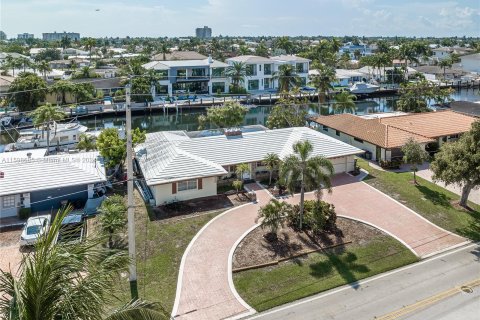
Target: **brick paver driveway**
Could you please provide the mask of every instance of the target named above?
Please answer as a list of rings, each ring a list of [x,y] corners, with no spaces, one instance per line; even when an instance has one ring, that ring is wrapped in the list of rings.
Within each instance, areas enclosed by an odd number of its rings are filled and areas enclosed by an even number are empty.
[[[202,229],[192,241],[184,254],[179,275],[176,300],[172,314],[176,319],[222,319],[254,311],[235,293],[231,277],[231,265],[230,254],[242,236],[256,225],[256,219],[258,208],[270,200],[270,195],[256,185],[248,185],[257,190],[258,203],[237,207],[214,219]],[[437,227],[397,202],[363,182],[359,182],[353,177],[344,174],[334,177],[333,194],[324,194],[324,200],[334,204],[339,215],[353,218],[374,225],[400,240],[421,258],[465,242],[465,239]],[[294,203],[298,202],[299,195],[285,200]],[[307,200],[313,198],[313,193],[305,195]]]
[[[22,254],[20,251],[19,241],[20,239],[21,230],[16,230],[12,231],[0,231],[0,270],[7,271],[12,271],[13,274],[16,274],[19,265],[22,259]]]

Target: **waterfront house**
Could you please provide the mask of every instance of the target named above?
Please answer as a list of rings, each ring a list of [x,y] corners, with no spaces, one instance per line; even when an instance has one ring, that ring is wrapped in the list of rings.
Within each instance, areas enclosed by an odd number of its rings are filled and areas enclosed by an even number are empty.
[[[340,47],[338,54],[341,55],[345,53],[349,54],[351,59],[355,59],[355,52],[359,52],[361,57],[366,56],[372,55],[372,50],[369,45],[360,43],[358,44],[354,44],[351,42],[347,42],[349,43],[345,43],[342,47]]]
[[[367,75],[363,73],[356,70],[342,69],[336,69],[335,72],[336,73],[335,78],[335,82],[332,82],[331,85],[336,87],[340,86],[342,87],[346,87],[350,86],[356,82],[360,82],[366,80]],[[313,69],[309,71],[309,75],[310,77],[318,75],[319,73],[317,69]]]
[[[438,111],[433,112],[408,114],[400,113],[359,116],[348,114],[343,114],[315,117],[310,120],[316,124],[317,129],[327,135],[366,151],[368,156],[373,160],[390,160],[404,156],[401,149],[408,139],[412,138],[419,143],[428,151],[435,152],[442,143],[449,141],[454,141],[463,133],[469,130],[475,118],[451,111]]]
[[[207,59],[197,60],[182,60],[160,61],[152,61],[143,65],[145,69],[154,71],[161,76],[157,86],[157,93],[172,95],[185,93],[198,94],[229,93],[229,79],[225,76],[225,71],[228,65],[220,61],[208,57]]]
[[[105,169],[103,161],[98,152],[89,152],[73,154],[46,156],[46,149],[33,149],[4,153],[0,153],[0,218],[4,218],[16,216],[21,208],[29,208],[33,212],[38,212],[56,210],[65,202],[79,202],[83,203],[94,197],[96,189],[106,181]]]
[[[204,60],[208,58],[208,57],[194,51],[171,51],[173,52],[162,54],[164,53],[160,53],[153,56],[153,60],[156,61],[162,61],[183,60]],[[165,55],[165,60],[164,58]]]
[[[276,56],[273,56],[269,59],[276,61],[275,65],[278,72],[278,67],[283,64],[288,64],[292,66],[297,75],[300,79],[300,86],[304,86],[307,84],[308,80],[310,65],[311,60],[301,57],[293,55],[280,55]]]
[[[268,153],[276,153],[281,159],[293,153],[292,146],[295,142],[309,140],[314,146],[313,155],[320,155],[329,159],[332,163],[337,174],[354,170],[354,156],[363,153],[362,150],[332,138],[322,133],[306,127],[297,127],[272,130],[265,130],[253,132],[242,132],[237,129],[228,130],[221,135],[202,137],[191,137],[184,131],[165,131],[147,134],[145,143],[136,147],[136,158],[142,173],[157,205],[216,195],[218,183],[235,173],[236,166],[242,163],[248,163],[250,171],[243,174],[243,179],[256,179],[258,175],[267,172],[263,160]]]

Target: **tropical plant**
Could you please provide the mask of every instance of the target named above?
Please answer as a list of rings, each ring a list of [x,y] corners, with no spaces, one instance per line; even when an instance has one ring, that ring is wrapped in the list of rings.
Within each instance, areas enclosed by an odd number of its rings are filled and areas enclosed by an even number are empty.
[[[82,150],[88,151],[95,150],[96,148],[95,138],[92,136],[87,135],[85,134],[81,134],[79,137],[79,141],[77,145],[77,149]]]
[[[445,81],[446,77],[446,69],[447,67],[450,68],[452,67],[453,63],[450,59],[444,59],[440,61],[438,65],[439,67],[443,68],[443,78]]]
[[[277,169],[280,163],[280,159],[278,155],[274,153],[268,153],[263,160],[264,163],[266,167],[269,171],[269,185],[271,185],[272,181],[272,177],[273,171]]]
[[[308,116],[306,105],[307,107],[308,101],[305,97],[302,98],[297,95],[298,91],[294,91],[284,95],[277,101],[269,114],[267,121],[267,127],[271,129],[278,128],[296,127],[305,126],[307,114]]]
[[[127,222],[127,208],[124,200],[122,196],[118,195],[113,195],[104,200],[101,205],[98,211],[100,213],[99,218],[99,224],[101,229],[108,237],[108,248],[114,248],[114,236],[119,232],[125,229]]]
[[[326,98],[329,97],[329,93],[333,88],[332,83],[334,83],[336,79],[336,74],[334,69],[324,64],[316,63],[312,65],[312,68],[317,71],[313,74],[311,76],[310,84],[316,88],[318,93],[318,99],[319,103],[324,103]]]
[[[120,319],[127,320],[132,319],[168,319],[168,315],[158,304],[137,300],[132,301],[117,309],[109,310],[109,306],[115,301],[115,295],[112,289],[118,281],[120,273],[127,271],[129,261],[128,252],[101,248],[104,238],[96,235],[91,235],[81,242],[69,243],[56,243],[61,226],[61,222],[71,209],[67,208],[58,212],[49,230],[36,245],[34,250],[23,258],[16,274],[5,271],[0,271],[0,316],[4,319],[13,320],[36,319],[48,320],[67,319],[115,320]]]
[[[346,112],[355,113],[356,109],[356,105],[354,101],[355,99],[356,101],[356,96],[349,93],[349,92],[343,91],[345,92],[338,93],[335,97],[335,103],[333,107],[334,111],[337,113],[344,113]]]
[[[166,60],[166,54],[170,53],[170,50],[167,43],[166,42],[162,42],[159,48],[159,52],[163,55],[163,60]]]
[[[286,202],[280,201],[276,199],[272,199],[265,205],[260,208],[258,212],[258,219],[261,221],[260,224],[261,229],[268,229],[269,233],[264,237],[269,241],[277,241],[277,233],[279,228],[284,226],[284,220],[286,217],[287,213],[292,206]]]
[[[304,211],[303,230],[312,230],[315,234],[326,230],[334,230],[336,226],[336,221],[337,217],[334,205],[328,203],[320,200],[306,200],[304,203]],[[293,206],[292,210],[288,211],[287,218],[288,224],[294,227],[298,225],[300,217],[300,205],[297,204]]]
[[[443,144],[429,167],[433,172],[433,179],[437,181],[442,181],[447,185],[456,184],[461,186],[462,190],[460,202],[460,206],[467,207],[468,196],[472,190],[480,187],[480,121],[478,120],[472,124],[470,131],[462,135],[458,141]]]
[[[227,101],[224,105],[220,106],[213,106],[207,109],[207,115],[202,115],[198,117],[199,125],[199,129],[202,129],[206,127],[207,123],[209,123],[219,128],[226,128],[237,127],[241,125],[248,110],[237,102],[233,101]]]
[[[67,104],[66,99],[67,94],[71,94],[75,93],[75,84],[67,80],[57,80],[49,89],[49,91],[53,93],[57,94],[57,96],[61,98],[61,104],[63,105]]]
[[[244,83],[244,78],[246,75],[246,65],[244,62],[240,62],[234,61],[231,65],[226,68],[226,75],[231,78],[234,89],[236,93],[239,89],[240,83]]]
[[[330,192],[331,188],[331,182],[330,178],[334,172],[333,164],[327,159],[321,156],[310,156],[313,151],[313,146],[308,140],[296,142],[293,146],[294,154],[288,156],[284,159],[280,168],[279,176],[282,183],[285,183],[289,191],[293,193],[296,187],[300,184],[300,206],[299,227],[300,231],[302,228],[302,224],[304,204],[304,197],[305,189],[315,188],[319,199],[321,195],[322,184],[326,186]]]
[[[279,66],[278,71],[273,77],[274,79],[278,79],[278,89],[281,95],[290,92],[290,89],[297,87],[300,83],[300,79],[298,75],[297,75],[293,66],[288,64],[284,64]]]
[[[402,152],[404,153],[403,160],[405,163],[410,164],[412,171],[414,175],[414,183],[417,184],[416,175],[417,170],[418,172],[418,165],[422,165],[426,161],[428,161],[429,157],[428,153],[424,149],[421,145],[412,138],[409,138],[406,143],[402,148]]]
[[[232,186],[234,189],[235,187],[237,198],[240,190],[243,186],[243,181],[241,179],[237,179],[232,182]]]
[[[45,129],[47,132],[47,153],[49,152],[50,146],[50,129],[52,122],[61,120],[66,116],[62,109],[56,106],[52,105],[48,103],[39,107],[32,113],[33,121],[34,126],[42,128],[42,136]]]
[[[97,139],[96,143],[97,149],[100,153],[101,156],[105,159],[107,168],[112,168],[118,165],[122,165],[126,157],[126,140],[119,137],[118,129],[114,128],[107,128],[102,131]],[[146,136],[144,131],[141,131],[138,127],[132,131],[132,141],[134,146],[145,141]]]
[[[243,180],[244,178],[244,174],[250,172],[250,168],[249,164],[245,163],[242,163],[236,166],[236,173],[237,177],[239,180]]]
[[[39,62],[38,62],[36,67],[40,73],[42,73],[45,80],[46,80],[47,74],[47,72],[53,71],[52,70],[48,62],[43,60]]]
[[[35,109],[38,106],[39,102],[44,100],[46,95],[47,89],[47,85],[45,81],[36,75],[32,73],[27,72],[23,73],[23,72],[18,75],[10,85],[8,92],[10,93],[8,97],[9,103],[13,102],[17,108],[21,111],[27,111]]]
[[[65,49],[71,46],[71,39],[69,37],[65,36],[60,40],[61,47],[64,49]]]

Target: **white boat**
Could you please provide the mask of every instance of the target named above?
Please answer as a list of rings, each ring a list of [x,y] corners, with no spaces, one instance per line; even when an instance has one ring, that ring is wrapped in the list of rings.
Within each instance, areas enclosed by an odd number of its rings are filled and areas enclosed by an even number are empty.
[[[87,127],[77,123],[69,123],[61,124],[54,122],[50,126],[49,131],[35,128],[31,129],[26,129],[18,131],[20,136],[14,145],[14,150],[20,150],[38,148],[45,148],[48,144],[52,150],[58,147],[65,149],[74,148],[79,140],[79,136],[87,131]],[[47,143],[47,137],[49,137],[49,143]]]
[[[355,82],[350,88],[350,92],[354,94],[367,94],[375,92],[379,90],[381,88],[380,87],[376,85],[363,82]]]

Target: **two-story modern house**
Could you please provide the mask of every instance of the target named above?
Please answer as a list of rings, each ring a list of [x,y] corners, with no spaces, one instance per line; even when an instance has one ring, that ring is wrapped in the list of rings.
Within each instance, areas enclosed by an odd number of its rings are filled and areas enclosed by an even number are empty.
[[[277,71],[279,66],[283,64],[288,64],[292,66],[300,79],[300,86],[304,86],[308,83],[309,69],[309,65],[311,60],[293,55],[281,55],[277,56],[274,56],[269,59],[276,61]]]
[[[229,87],[229,81],[225,74],[226,69],[228,65],[222,62],[214,60],[210,57],[202,60],[185,60],[163,61],[152,61],[143,65],[146,70],[153,70],[161,76],[159,83],[157,93],[172,95],[180,93],[210,94],[217,93],[228,93]]]

